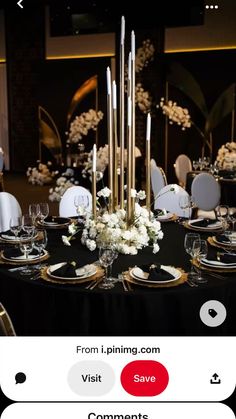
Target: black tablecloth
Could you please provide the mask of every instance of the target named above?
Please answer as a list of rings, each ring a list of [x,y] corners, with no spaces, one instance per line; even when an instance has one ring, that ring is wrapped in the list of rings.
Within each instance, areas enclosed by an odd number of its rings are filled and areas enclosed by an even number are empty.
[[[86,290],[84,286],[55,284],[46,282],[41,279],[32,281],[15,273],[10,273],[7,269],[10,265],[0,267],[0,300],[9,312],[18,335],[40,336],[111,335],[165,335],[235,335],[236,327],[236,274],[228,274],[225,280],[210,278],[207,284],[203,284],[196,288],[191,288],[187,283],[174,287],[158,289],[140,287],[128,292],[124,291],[120,282],[111,290]],[[154,262],[183,268],[187,270],[190,268],[189,257],[184,250],[183,244],[186,231],[183,226],[171,222],[163,224],[164,238],[160,242],[160,251],[154,256],[151,248],[146,248],[135,256],[119,255],[113,266],[114,275],[131,266]],[[49,264],[79,258],[85,263],[94,261],[98,259],[97,251],[91,252],[80,244],[79,238],[75,240],[70,248],[62,244],[61,235],[66,232],[62,230],[51,230],[48,234],[49,238],[48,249],[50,255]],[[227,310],[227,317],[225,322],[217,328],[209,328],[201,322],[199,315],[200,308],[207,300],[218,300],[224,304]]]

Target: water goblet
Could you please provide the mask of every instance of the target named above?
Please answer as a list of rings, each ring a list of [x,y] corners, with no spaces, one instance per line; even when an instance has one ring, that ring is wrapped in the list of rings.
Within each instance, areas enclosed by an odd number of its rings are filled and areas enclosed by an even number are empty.
[[[10,230],[15,236],[15,240],[19,239],[18,238],[18,236],[22,228],[22,217],[20,216],[16,216],[18,217],[11,217],[10,220]]]
[[[20,250],[24,255],[26,261],[26,265],[24,267],[20,272],[20,275],[32,275],[33,272],[34,274],[34,270],[29,266],[28,262],[29,258],[29,254],[32,252],[33,248],[33,239],[31,235],[27,234],[24,234],[20,236],[20,240],[19,245]]]
[[[193,250],[192,248],[193,257],[197,259],[200,262],[200,264],[202,259],[207,257],[208,250],[207,241],[205,240],[200,239],[196,239],[193,243]],[[207,279],[202,276],[202,274],[201,269],[198,269],[198,275],[194,277],[194,282],[199,283],[204,283],[208,282]]]
[[[195,160],[193,160],[193,168],[195,172],[197,170],[199,166],[199,162]]]
[[[74,198],[74,204],[76,208],[76,211],[78,215],[78,223],[82,223],[84,222],[84,218],[87,212],[87,210],[89,206],[89,197],[86,195],[75,195]]]
[[[36,220],[39,215],[39,205],[36,203],[31,203],[33,204],[29,204],[29,215],[32,217],[34,225],[36,225]]]
[[[22,228],[24,232],[29,233],[27,234],[33,236],[34,234],[35,227],[33,217],[28,214],[24,214],[22,217]]]
[[[38,251],[40,259],[39,263],[40,264],[35,267],[40,270],[42,265],[42,261],[41,260],[44,254],[44,252],[43,252],[46,248],[48,241],[47,232],[45,229],[43,230],[38,231],[37,238],[34,242],[34,248]]]
[[[181,195],[179,198],[179,207],[184,210],[184,214],[185,214],[185,210],[189,209],[188,210],[188,215],[185,217],[183,218],[188,218],[190,219],[191,202],[191,197],[188,195]]]
[[[184,246],[185,250],[190,256],[194,257],[193,250],[193,244],[195,240],[200,240],[200,234],[196,233],[187,233],[185,236],[184,242]],[[191,265],[191,269],[189,273],[188,274],[190,278],[194,278],[196,275],[192,263]]]
[[[114,258],[114,254],[113,249],[109,246],[105,246],[107,245],[99,247],[99,259],[100,263],[105,269],[105,276],[102,282],[99,284],[99,288],[104,289],[110,289],[114,287],[114,285],[113,281],[109,281],[108,276],[108,268],[113,262]]]
[[[49,207],[48,203],[44,202],[38,204],[38,215],[40,219],[41,224],[43,223],[45,219],[49,214]]]

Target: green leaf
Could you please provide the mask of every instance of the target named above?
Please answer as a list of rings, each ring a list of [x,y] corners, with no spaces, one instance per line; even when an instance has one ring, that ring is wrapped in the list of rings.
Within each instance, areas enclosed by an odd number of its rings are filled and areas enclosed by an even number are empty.
[[[175,62],[171,62],[169,69],[169,72],[167,76],[167,81],[179,89],[187,95],[195,104],[199,108],[203,115],[207,118],[208,114],[208,110],[204,96],[199,84],[197,82],[190,72],[186,69],[179,63]]]
[[[212,131],[221,121],[221,120],[231,112],[233,111],[235,102],[235,83],[234,83],[228,87],[218,98],[214,105],[213,106],[206,120],[205,128],[205,132],[208,133]]]

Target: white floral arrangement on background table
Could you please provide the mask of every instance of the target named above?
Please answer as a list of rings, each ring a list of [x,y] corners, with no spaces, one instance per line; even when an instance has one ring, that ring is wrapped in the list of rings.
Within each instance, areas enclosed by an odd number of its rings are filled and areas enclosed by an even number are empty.
[[[232,141],[228,142],[220,147],[217,154],[216,160],[221,168],[224,169],[229,170],[236,169],[236,142]]]
[[[55,187],[49,189],[49,198],[48,196],[49,201],[54,202],[58,202],[60,201],[62,196],[69,187],[76,185],[78,185],[79,182],[74,179],[74,170],[69,168],[57,178]]]
[[[171,100],[165,101],[165,99],[161,97],[160,104],[156,107],[162,109],[163,114],[167,116],[171,125],[175,123],[180,126],[182,130],[184,130],[191,127],[191,118],[189,112],[187,108],[183,108],[176,103]]]
[[[135,198],[135,207],[133,220],[129,226],[127,226],[126,215],[125,209],[118,208],[110,214],[107,209],[103,209],[97,213],[96,220],[91,213],[81,208],[81,213],[77,214],[85,216],[85,220],[82,232],[81,240],[82,244],[86,245],[89,250],[94,251],[99,245],[99,243],[112,243],[119,253],[125,254],[136,255],[141,248],[148,246],[153,246],[153,253],[159,252],[159,245],[157,241],[163,239],[163,234],[160,222],[156,220],[153,213],[146,208],[140,205],[138,201],[145,199],[146,195],[144,191],[137,191],[132,188],[131,193],[132,197]],[[74,223],[69,226],[69,236],[61,236],[65,245],[71,245],[71,239],[81,228]],[[110,189],[106,187],[97,193],[97,198],[104,198],[107,202],[111,193]]]
[[[26,174],[28,178],[28,182],[34,185],[38,185],[41,186],[46,184],[50,184],[53,180],[53,179],[58,173],[58,171],[55,171],[50,168],[52,168],[52,164],[49,160],[46,164],[39,161],[37,161],[37,166],[33,167],[28,167]]]
[[[97,131],[96,130],[99,123],[103,118],[103,112],[101,111],[95,111],[94,109],[90,109],[88,112],[84,112],[80,115],[75,117],[75,119],[71,122],[68,135],[67,144],[76,144],[80,142],[80,141],[83,137],[88,135],[89,130]]]

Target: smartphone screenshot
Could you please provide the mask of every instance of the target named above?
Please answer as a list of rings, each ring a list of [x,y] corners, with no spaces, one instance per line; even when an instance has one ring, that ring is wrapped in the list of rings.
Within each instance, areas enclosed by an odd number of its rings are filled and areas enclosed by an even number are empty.
[[[54,417],[62,418],[103,419],[205,418],[230,419],[235,417],[236,351],[236,176],[235,93],[236,3],[231,0],[212,2],[193,0],[160,6],[149,1],[142,5],[102,1],[0,0],[0,415],[2,419]]]

